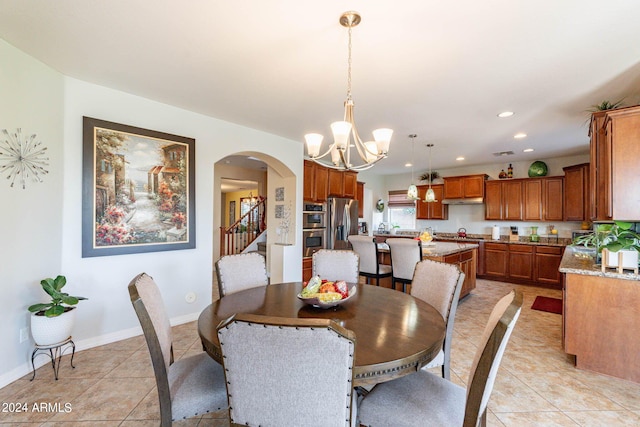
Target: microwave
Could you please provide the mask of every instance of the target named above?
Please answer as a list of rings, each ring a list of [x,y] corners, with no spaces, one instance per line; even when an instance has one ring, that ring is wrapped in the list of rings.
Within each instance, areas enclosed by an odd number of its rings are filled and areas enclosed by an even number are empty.
[[[326,228],[319,228],[317,229],[303,230],[303,236],[302,240],[303,244],[303,257],[310,257],[316,252],[321,249],[326,248]]]
[[[326,205],[322,203],[305,202],[303,206],[303,211],[302,228],[307,229],[324,228],[327,226],[326,209]]]

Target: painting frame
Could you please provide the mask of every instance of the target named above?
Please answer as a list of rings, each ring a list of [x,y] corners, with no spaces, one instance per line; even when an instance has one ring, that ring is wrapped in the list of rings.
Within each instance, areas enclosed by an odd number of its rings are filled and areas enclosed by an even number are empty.
[[[195,139],[84,116],[83,121],[82,244],[82,258],[189,249],[196,248],[195,185]]]

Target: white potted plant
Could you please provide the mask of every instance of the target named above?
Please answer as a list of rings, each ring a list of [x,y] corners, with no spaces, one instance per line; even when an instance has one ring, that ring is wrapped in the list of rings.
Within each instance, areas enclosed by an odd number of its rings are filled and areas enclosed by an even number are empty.
[[[637,272],[638,270],[638,252],[640,252],[640,235],[632,230],[633,223],[621,221],[614,221],[614,224],[600,224],[598,227],[599,231],[603,232],[603,241],[601,246],[602,252],[602,267],[617,267],[620,273],[624,269],[632,269]]]
[[[81,300],[86,300],[86,297],[72,296],[60,290],[66,285],[66,280],[65,276],[59,275],[55,279],[49,278],[43,279],[40,283],[44,291],[51,297],[51,301],[47,303],[39,303],[31,305],[28,309],[31,314],[31,333],[36,344],[40,346],[50,346],[64,341],[71,336],[71,332],[75,318],[75,306]]]

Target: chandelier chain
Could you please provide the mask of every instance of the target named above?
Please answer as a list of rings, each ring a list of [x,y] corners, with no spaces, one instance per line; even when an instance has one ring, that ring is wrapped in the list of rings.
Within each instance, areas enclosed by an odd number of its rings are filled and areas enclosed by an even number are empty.
[[[352,85],[352,25],[348,25],[348,61],[347,96],[347,100],[352,100],[352,89],[351,91]]]

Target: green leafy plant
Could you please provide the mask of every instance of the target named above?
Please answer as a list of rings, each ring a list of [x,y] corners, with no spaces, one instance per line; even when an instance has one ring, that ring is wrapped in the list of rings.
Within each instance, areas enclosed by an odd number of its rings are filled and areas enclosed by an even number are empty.
[[[580,236],[574,239],[572,245],[577,246],[583,246],[589,248],[595,248],[599,254],[605,248],[612,252],[616,252],[620,250],[635,250],[640,252],[640,234],[632,230],[634,224],[629,222],[621,221],[614,221],[614,223],[599,224],[594,232]]]
[[[605,111],[615,109],[621,107],[623,103],[624,98],[612,103],[612,102],[606,100],[602,101],[600,104],[592,105],[592,109],[589,111],[593,112],[600,111]]]
[[[66,282],[65,276],[59,275],[54,279],[50,278],[43,279],[40,283],[44,291],[51,297],[51,301],[47,303],[40,303],[29,306],[28,311],[33,313],[44,312],[45,317],[54,317],[63,314],[69,307],[77,304],[81,300],[85,300],[88,298],[76,296],[71,296],[67,293],[62,292],[61,289],[65,286]]]
[[[431,182],[436,179],[440,177],[439,173],[436,171],[432,171],[430,175],[428,172],[427,172],[421,175],[419,179],[422,181]]]
[[[603,243],[601,249],[605,248],[612,252],[616,252],[622,250],[634,250],[640,253],[640,235],[632,230],[634,224],[629,222],[619,221],[614,221],[614,224],[601,224],[597,227],[602,229],[605,234]]]

